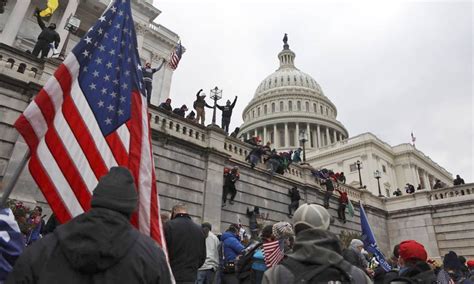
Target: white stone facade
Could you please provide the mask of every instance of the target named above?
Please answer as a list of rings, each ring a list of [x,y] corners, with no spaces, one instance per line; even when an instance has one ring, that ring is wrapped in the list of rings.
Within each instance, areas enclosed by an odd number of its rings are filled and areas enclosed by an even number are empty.
[[[409,144],[403,144],[393,147],[382,141],[374,135],[370,133],[365,133],[327,147],[312,151],[307,153],[307,162],[316,168],[325,168],[333,170],[335,172],[344,172],[348,183],[356,187],[360,185],[358,170],[356,164],[357,159],[361,162],[361,178],[363,186],[367,186],[367,189],[375,195],[379,195],[377,181],[374,176],[374,172],[377,170],[381,173],[380,184],[382,196],[392,196],[394,190],[400,188],[405,195],[404,188],[407,182],[417,187],[420,184],[422,189],[432,190],[437,178],[447,185],[451,185],[453,178],[451,174],[413,146]]]
[[[179,40],[179,36],[165,27],[153,22],[162,12],[153,6],[151,0],[132,0],[132,11],[136,27],[138,47],[142,63],[151,62],[153,68],[160,63],[162,58],[169,59]],[[100,16],[109,4],[111,0],[90,1],[62,0],[59,7],[49,19],[49,23],[56,23],[58,32],[61,38],[61,42],[58,49],[66,56],[75,45]],[[6,5],[5,12],[0,18],[0,42],[21,50],[32,50],[38,36],[41,31],[34,16],[34,7],[42,7],[44,1],[34,0],[20,0],[16,1],[10,0]],[[166,65],[154,75],[151,103],[157,105],[169,96],[173,70]],[[68,19],[72,14],[81,20],[79,30],[73,34],[64,29]]]

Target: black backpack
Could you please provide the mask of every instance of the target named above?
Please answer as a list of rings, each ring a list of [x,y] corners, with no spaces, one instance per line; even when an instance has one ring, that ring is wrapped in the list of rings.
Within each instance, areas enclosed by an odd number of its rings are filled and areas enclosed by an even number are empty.
[[[352,277],[349,273],[352,269],[352,265],[347,262],[348,261],[342,260],[336,264],[332,264],[330,263],[322,265],[316,264],[318,265],[306,264],[302,263],[289,257],[285,257],[283,261],[279,263],[289,269],[294,276],[294,280],[293,283],[303,284],[304,283],[312,284],[321,283],[355,283]]]
[[[237,258],[235,265],[235,270],[239,279],[242,279],[250,275],[251,268],[253,263],[253,256],[256,250],[261,247],[263,243],[259,242],[252,244],[247,247],[245,251],[242,255]]]

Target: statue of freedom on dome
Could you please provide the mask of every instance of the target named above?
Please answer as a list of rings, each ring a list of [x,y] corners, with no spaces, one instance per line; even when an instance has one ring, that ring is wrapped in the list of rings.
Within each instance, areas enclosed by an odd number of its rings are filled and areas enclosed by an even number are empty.
[[[286,32],[284,35],[283,41],[284,43],[284,49],[288,49],[289,47],[288,42],[287,44],[288,40],[288,37]]]

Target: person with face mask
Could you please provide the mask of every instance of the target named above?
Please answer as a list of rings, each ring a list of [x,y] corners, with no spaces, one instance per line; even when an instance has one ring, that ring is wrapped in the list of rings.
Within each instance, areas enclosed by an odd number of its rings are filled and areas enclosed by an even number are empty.
[[[41,58],[45,58],[48,54],[52,43],[54,43],[54,48],[58,48],[60,42],[60,38],[59,34],[55,31],[56,29],[56,24],[52,23],[47,27],[41,18],[39,14],[39,9],[35,9],[35,15],[37,19],[38,24],[42,31],[39,35],[38,39],[32,52],[32,54],[37,58],[41,51]]]
[[[237,96],[236,95],[232,104],[229,99],[228,101],[227,99],[226,105],[222,106],[216,105],[222,112],[222,118],[221,125],[222,127],[226,133],[229,133],[229,126],[233,109],[235,105],[237,100]]]

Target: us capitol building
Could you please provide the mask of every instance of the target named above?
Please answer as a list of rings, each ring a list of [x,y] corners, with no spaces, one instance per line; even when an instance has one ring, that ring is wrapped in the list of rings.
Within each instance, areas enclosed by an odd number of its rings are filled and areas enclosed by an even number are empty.
[[[263,80],[256,89],[254,97],[245,108],[242,115],[244,122],[241,127],[242,137],[246,139],[255,136],[263,137],[263,142],[271,142],[273,147],[280,151],[294,150],[299,147],[303,147],[302,141],[305,141],[306,161],[316,169],[326,168],[338,172],[344,172],[349,184],[359,188],[363,183],[373,194],[389,197],[398,187],[403,191],[407,182],[422,189],[432,189],[437,179],[448,185],[452,184],[453,175],[410,144],[402,144],[393,147],[381,140],[371,133],[366,133],[351,137],[342,123],[337,120],[337,108],[325,94],[319,84],[309,75],[299,70],[295,65],[295,54],[290,48],[285,34],[283,49],[278,55],[280,65],[278,69]],[[377,170],[380,176],[381,192],[378,192],[378,183],[373,175]],[[357,160],[361,171],[360,179],[358,173]]]

